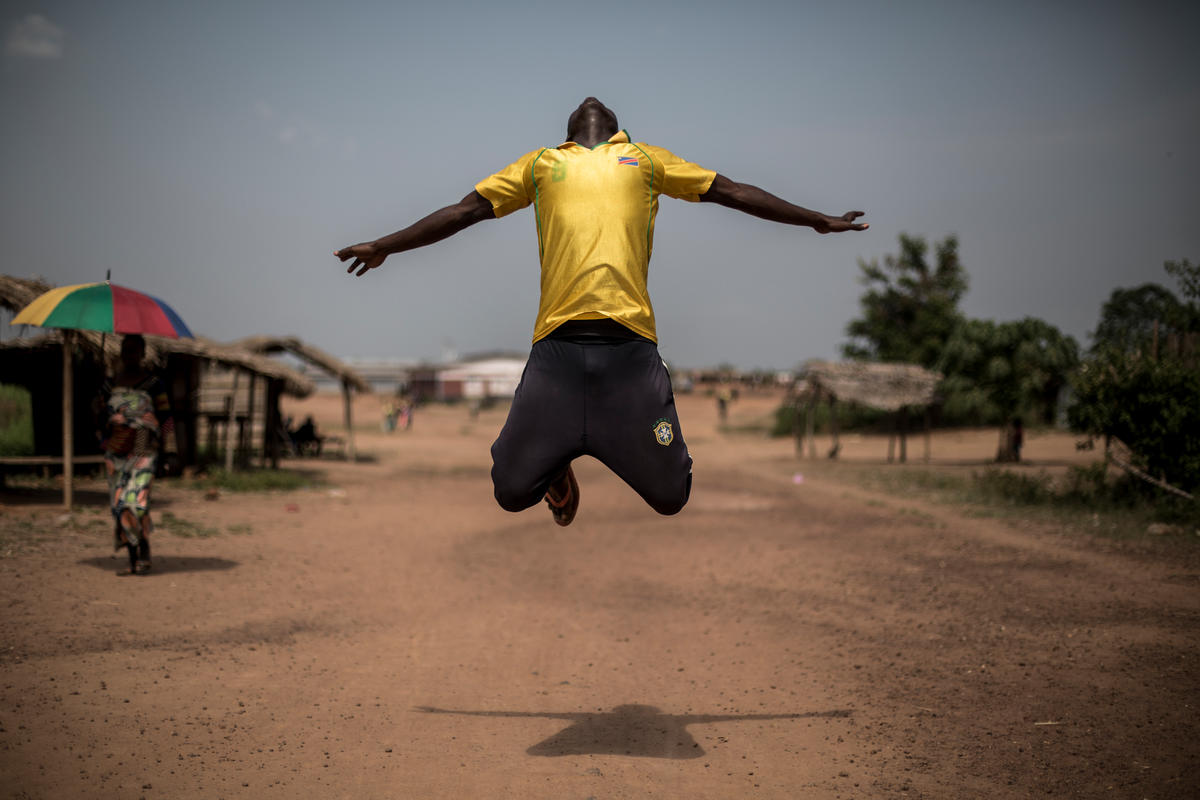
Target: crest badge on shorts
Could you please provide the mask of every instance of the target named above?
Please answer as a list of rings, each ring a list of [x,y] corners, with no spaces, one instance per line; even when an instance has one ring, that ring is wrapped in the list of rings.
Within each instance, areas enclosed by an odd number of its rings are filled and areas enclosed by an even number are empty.
[[[658,420],[654,425],[653,432],[657,443],[664,446],[670,445],[673,440],[673,428],[671,424],[667,419],[663,418]]]

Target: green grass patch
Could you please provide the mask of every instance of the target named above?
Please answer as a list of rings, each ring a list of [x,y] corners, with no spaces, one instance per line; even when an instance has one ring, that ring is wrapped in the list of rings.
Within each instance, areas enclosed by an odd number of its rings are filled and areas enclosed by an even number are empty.
[[[219,530],[214,527],[207,526],[177,516],[168,510],[161,514],[159,528],[164,531],[182,538],[209,538],[219,534]]]
[[[0,456],[28,456],[34,454],[34,445],[31,398],[29,392],[22,387],[4,384],[0,384]]]
[[[199,484],[205,488],[216,488],[232,492],[268,492],[291,491],[313,487],[319,484],[319,480],[310,474],[288,469],[259,469],[227,471],[223,469],[211,469],[200,479]]]
[[[906,498],[918,496],[940,504],[958,506],[966,516],[980,518],[1022,519],[1121,538],[1142,537],[1152,526],[1165,524],[1200,545],[1200,518],[1200,503],[1170,496],[1126,477],[1113,479],[1099,463],[1087,468],[1073,468],[1063,476],[1055,477],[1043,472],[1031,474],[998,468],[959,473],[933,469],[835,467],[835,471],[867,488]]]

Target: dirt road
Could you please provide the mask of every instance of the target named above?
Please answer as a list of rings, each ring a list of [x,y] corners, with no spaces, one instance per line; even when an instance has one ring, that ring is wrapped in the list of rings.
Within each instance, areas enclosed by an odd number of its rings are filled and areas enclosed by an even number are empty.
[[[154,574],[118,578],[98,483],[77,493],[84,509],[63,517],[52,492],[2,492],[6,556],[0,560],[0,797],[135,798],[744,798],[1184,798],[1200,796],[1197,711],[1200,643],[1200,568],[1192,548],[1101,543],[866,490],[819,463],[795,461],[790,441],[718,433],[711,399],[681,397],[681,418],[696,464],[694,498],[681,515],[662,519],[595,461],[579,462],[583,506],[573,527],[558,529],[543,508],[508,515],[491,501],[488,449],[504,411],[422,408],[408,434],[359,433],[370,463],[291,462],[322,476],[321,486],[288,493],[206,496],[175,481],[158,486]],[[935,439],[934,458],[987,457],[990,437]],[[1074,457],[1061,440],[1032,436],[1026,454],[1052,462]],[[332,426],[341,417],[335,400],[319,397],[291,410]],[[734,405],[734,423],[768,412],[774,399],[748,397]],[[856,438],[842,451],[847,458],[882,456],[881,442]],[[376,398],[366,398],[355,411],[364,427],[378,419]]]

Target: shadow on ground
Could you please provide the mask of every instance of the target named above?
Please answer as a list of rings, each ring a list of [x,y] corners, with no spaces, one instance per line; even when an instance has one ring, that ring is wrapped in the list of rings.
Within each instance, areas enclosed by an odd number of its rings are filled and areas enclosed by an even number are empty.
[[[216,571],[231,569],[239,565],[239,562],[217,557],[181,556],[155,556],[152,571],[140,577],[151,578],[157,575],[176,573]],[[121,551],[112,556],[100,556],[80,560],[78,564],[109,570],[124,569],[129,564],[125,553]]]
[[[571,723],[568,727],[525,750],[530,755],[547,757],[573,755],[623,755],[669,759],[688,759],[702,757],[705,752],[686,729],[690,725],[748,721],[848,717],[853,713],[848,710],[775,714],[665,714],[653,706],[630,704],[615,707],[611,712],[580,712],[566,713],[544,712],[452,710],[421,706],[414,709],[427,713],[491,717],[542,718],[563,720]]]

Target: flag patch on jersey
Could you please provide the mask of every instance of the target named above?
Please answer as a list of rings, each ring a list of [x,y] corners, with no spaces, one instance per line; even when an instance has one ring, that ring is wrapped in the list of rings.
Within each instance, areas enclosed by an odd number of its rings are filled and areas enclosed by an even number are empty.
[[[639,161],[637,157],[623,156],[618,156],[618,165],[625,165],[637,167],[639,166]]]

